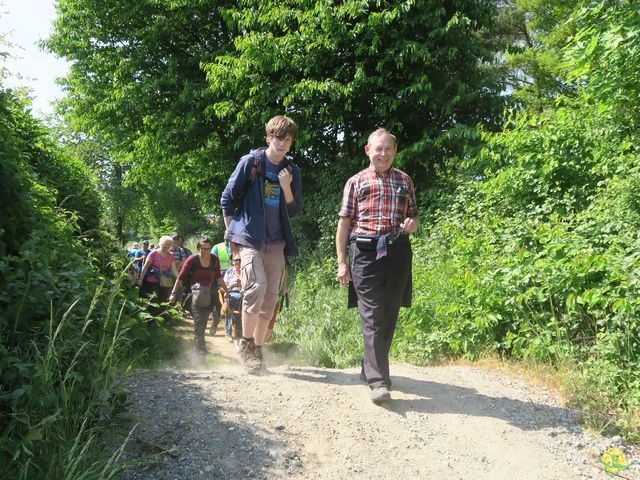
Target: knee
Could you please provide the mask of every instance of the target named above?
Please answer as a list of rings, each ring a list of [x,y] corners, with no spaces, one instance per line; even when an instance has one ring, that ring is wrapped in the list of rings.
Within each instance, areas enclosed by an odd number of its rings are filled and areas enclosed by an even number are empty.
[[[251,313],[259,313],[260,308],[265,296],[267,288],[266,282],[262,282],[256,281],[247,289],[243,290],[243,309]]]

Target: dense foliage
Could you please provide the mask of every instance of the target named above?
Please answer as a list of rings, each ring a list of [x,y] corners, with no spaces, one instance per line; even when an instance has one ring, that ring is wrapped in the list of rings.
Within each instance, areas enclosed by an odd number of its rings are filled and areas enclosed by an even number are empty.
[[[415,241],[414,307],[403,311],[393,355],[418,363],[459,356],[474,358],[496,352],[506,357],[549,363],[564,369],[574,403],[583,409],[591,426],[617,428],[636,440],[640,437],[640,302],[637,295],[640,284],[638,261],[640,224],[639,79],[637,68],[640,51],[640,15],[634,2],[595,5],[577,5],[565,27],[576,34],[565,41],[559,61],[557,84],[574,84],[567,93],[556,92],[542,110],[538,95],[530,99],[529,108],[511,111],[501,133],[483,133],[484,149],[456,164],[455,193],[444,198],[440,208],[429,218],[422,236]],[[335,316],[323,307],[331,304],[326,297],[317,298],[318,288],[308,288],[306,279],[296,285],[297,301],[308,307],[317,327]],[[344,334],[327,355],[332,365],[350,361],[343,348],[357,333]],[[286,314],[285,337],[304,337],[294,309]],[[332,283],[327,277],[324,289]]]
[[[306,201],[319,206],[321,216],[308,209],[297,226],[304,244],[314,248],[336,219],[330,212],[339,194],[340,185],[362,162],[363,141],[374,126],[383,124],[396,132],[405,148],[399,162],[424,182],[433,183],[434,174],[448,156],[461,154],[467,144],[479,141],[474,126],[480,121],[489,128],[499,125],[501,84],[492,63],[494,52],[490,41],[495,9],[492,1],[417,2],[413,1],[374,2],[350,1],[227,2],[215,0],[192,2],[122,1],[106,4],[93,0],[62,0],[54,34],[48,42],[50,48],[74,63],[65,82],[70,93],[62,109],[67,120],[80,135],[79,141],[101,141],[112,161],[120,165],[122,183],[139,192],[126,207],[123,230],[140,226],[138,211],[155,212],[153,225],[162,224],[161,214],[170,219],[206,213],[218,214],[220,193],[239,156],[264,143],[264,124],[273,114],[288,113],[303,126],[294,154],[305,174]],[[183,208],[190,201],[194,211]]]
[[[414,307],[403,311],[392,354],[416,363],[489,354],[554,365],[563,371],[575,404],[583,409],[591,426],[617,428],[631,438],[640,439],[640,315],[638,253],[640,245],[640,74],[640,11],[636,1],[533,0],[420,2],[411,0],[282,1],[154,0],[127,1],[61,0],[49,48],[72,62],[56,141],[11,92],[0,91],[0,269],[5,287],[0,295],[0,476],[14,478],[70,478],[114,476],[108,461],[91,457],[98,433],[123,401],[115,385],[117,369],[129,362],[150,338],[121,287],[119,241],[181,230],[184,234],[216,228],[205,222],[206,214],[217,214],[221,188],[239,156],[264,141],[263,123],[274,114],[287,113],[300,123],[301,133],[293,153],[302,170],[304,212],[294,225],[304,256],[295,263],[290,307],[281,315],[276,338],[293,342],[310,362],[333,366],[355,365],[361,354],[357,312],[345,310],[345,298],[336,281],[333,239],[342,184],[367,162],[361,150],[370,131],[381,124],[399,135],[401,150],[395,162],[415,179],[424,226],[414,240]]]
[[[2,197],[0,234],[2,291],[0,299],[0,478],[109,478],[116,473],[107,460],[110,454],[96,439],[97,433],[105,431],[124,399],[117,385],[117,373],[133,361],[149,339],[146,327],[139,319],[138,308],[126,298],[121,281],[122,262],[119,246],[104,229],[101,204],[94,177],[86,165],[67,155],[50,140],[47,129],[31,117],[19,100],[10,91],[0,90],[0,177]]]

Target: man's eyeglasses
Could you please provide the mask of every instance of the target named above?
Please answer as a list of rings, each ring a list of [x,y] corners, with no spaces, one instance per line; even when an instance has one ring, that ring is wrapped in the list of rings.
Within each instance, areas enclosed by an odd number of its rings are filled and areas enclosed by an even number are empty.
[[[240,263],[241,261],[241,259],[235,259],[234,258],[233,263]]]

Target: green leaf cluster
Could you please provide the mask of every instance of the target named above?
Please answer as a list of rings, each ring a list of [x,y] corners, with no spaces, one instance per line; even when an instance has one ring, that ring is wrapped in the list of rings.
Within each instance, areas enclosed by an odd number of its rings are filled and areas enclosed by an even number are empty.
[[[146,326],[139,319],[139,308],[128,299],[122,288],[123,259],[114,239],[102,229],[102,204],[87,166],[54,145],[44,127],[30,116],[22,102],[11,91],[0,89],[0,165],[2,169],[0,215],[0,276],[4,285],[0,294],[0,478],[112,478],[117,470],[113,465],[118,452],[111,459],[97,437],[124,405],[124,396],[116,381],[119,370],[126,367],[149,340]]]
[[[574,402],[585,410],[589,423],[599,428],[616,426],[632,438],[640,437],[640,391],[637,374],[640,367],[640,312],[638,255],[640,223],[640,166],[638,104],[627,101],[637,97],[637,70],[634,65],[640,50],[640,37],[627,35],[640,26],[636,5],[629,1],[577,7],[570,21],[576,33],[563,50],[562,63],[566,81],[580,81],[572,95],[556,95],[554,110],[513,112],[501,133],[483,133],[484,149],[461,164],[457,189],[444,208],[435,213],[425,239],[416,248],[416,306],[405,313],[395,352],[419,361],[444,356],[478,357],[488,352],[559,365],[575,361]],[[596,60],[590,52],[601,49]]]
[[[207,213],[218,213],[220,193],[239,156],[264,143],[264,123],[274,114],[289,113],[302,127],[294,155],[305,174],[305,191],[324,201],[327,209],[339,199],[339,186],[363,161],[362,148],[370,131],[383,125],[397,134],[403,149],[397,163],[425,185],[432,185],[446,158],[464,152],[463,139],[478,144],[475,126],[480,121],[490,129],[499,125],[501,83],[493,63],[494,47],[488,36],[494,25],[494,2],[345,1],[229,2],[213,0],[194,2],[120,1],[107,4],[93,0],[65,0],[58,3],[58,19],[47,47],[73,64],[64,84],[69,93],[60,108],[69,126],[82,142],[99,142],[108,154],[107,172],[120,170],[120,175],[110,177],[118,187],[110,191],[113,217],[122,239],[128,230],[158,231],[159,226],[184,217],[186,202],[192,202],[190,229]],[[307,210],[298,230],[303,243],[327,242],[326,222],[320,222]],[[133,195],[115,194],[128,188]]]

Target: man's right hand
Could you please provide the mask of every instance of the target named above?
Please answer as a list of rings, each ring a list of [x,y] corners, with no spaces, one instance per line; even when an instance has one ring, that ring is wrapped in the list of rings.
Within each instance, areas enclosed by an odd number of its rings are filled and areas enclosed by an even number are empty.
[[[350,279],[349,277],[349,273],[348,266],[344,263],[339,263],[338,266],[337,276],[342,286],[347,287]]]

